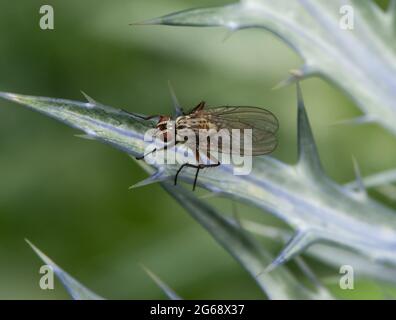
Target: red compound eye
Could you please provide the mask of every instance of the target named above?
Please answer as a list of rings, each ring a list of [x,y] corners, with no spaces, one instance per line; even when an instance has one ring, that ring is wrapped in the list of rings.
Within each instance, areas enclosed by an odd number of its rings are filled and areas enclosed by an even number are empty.
[[[158,123],[165,122],[169,121],[170,119],[170,117],[168,116],[160,116],[159,119]]]

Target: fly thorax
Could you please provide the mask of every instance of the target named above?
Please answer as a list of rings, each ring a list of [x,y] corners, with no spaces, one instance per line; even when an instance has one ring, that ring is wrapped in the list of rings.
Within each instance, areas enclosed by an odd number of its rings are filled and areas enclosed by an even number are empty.
[[[165,122],[167,123],[161,123],[158,125],[157,126],[157,131],[155,135],[156,138],[161,140],[165,142],[169,142],[173,140],[175,135],[175,121],[171,120],[169,120]]]
[[[192,140],[193,138],[195,142],[195,139],[196,133],[190,128],[184,128],[176,130],[176,141],[185,142],[187,142],[187,140]]]

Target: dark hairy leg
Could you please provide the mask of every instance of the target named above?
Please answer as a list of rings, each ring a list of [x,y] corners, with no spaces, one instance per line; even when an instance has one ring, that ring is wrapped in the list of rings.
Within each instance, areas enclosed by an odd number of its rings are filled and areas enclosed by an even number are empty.
[[[177,141],[173,144],[165,145],[164,147],[159,149],[155,148],[151,151],[146,154],[145,154],[141,156],[135,157],[137,161],[138,160],[142,160],[148,155],[153,153],[157,151],[166,150],[170,147],[175,146],[181,142],[179,141]]]
[[[144,154],[141,156],[135,157],[136,160],[142,160],[147,156],[152,153],[153,153],[158,149],[156,148],[146,154]]]
[[[128,111],[124,109],[119,109],[123,112],[133,117],[138,118],[144,120],[150,120],[157,117],[160,117],[160,115],[156,115],[144,116],[139,115]]]
[[[197,181],[199,172],[202,169],[212,167],[216,167],[220,165],[220,162],[219,162],[215,164],[201,164],[197,165],[186,163],[181,166],[178,170],[175,176],[174,180],[174,184],[177,185],[178,176],[184,167],[188,167],[195,168],[197,169],[193,185],[193,191],[195,191]]]

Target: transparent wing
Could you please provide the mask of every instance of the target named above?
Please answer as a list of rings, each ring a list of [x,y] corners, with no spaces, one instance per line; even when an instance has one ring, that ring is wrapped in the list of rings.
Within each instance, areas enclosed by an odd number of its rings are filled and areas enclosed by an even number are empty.
[[[239,139],[231,139],[230,143],[225,144],[220,142],[219,145],[215,142],[210,141],[208,149],[216,148],[220,152],[225,153],[261,155],[270,153],[276,149],[277,141],[275,134],[279,127],[278,121],[274,114],[267,110],[256,107],[247,107],[239,106],[237,107],[218,107],[199,111],[189,116],[204,118],[210,123],[216,126],[217,130],[225,129],[229,130],[232,138],[232,129],[239,129],[240,135]],[[247,139],[251,141],[244,141]]]

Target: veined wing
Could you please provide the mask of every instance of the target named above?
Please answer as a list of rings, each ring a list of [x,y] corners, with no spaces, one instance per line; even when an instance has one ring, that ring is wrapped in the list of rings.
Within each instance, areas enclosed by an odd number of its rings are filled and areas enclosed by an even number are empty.
[[[240,137],[239,141],[233,141],[236,139],[232,139],[228,147],[220,143],[216,149],[223,153],[230,153],[260,155],[271,153],[277,147],[277,140],[275,134],[279,127],[278,121],[274,114],[267,110],[261,108],[244,106],[236,107],[224,107],[226,106],[201,110],[189,116],[206,119],[210,123],[216,126],[217,130],[228,129],[231,135],[233,129],[240,129]],[[211,141],[209,149],[217,147]],[[249,143],[245,144],[245,139],[250,139],[251,143],[249,148]],[[250,135],[247,129],[251,130]]]

